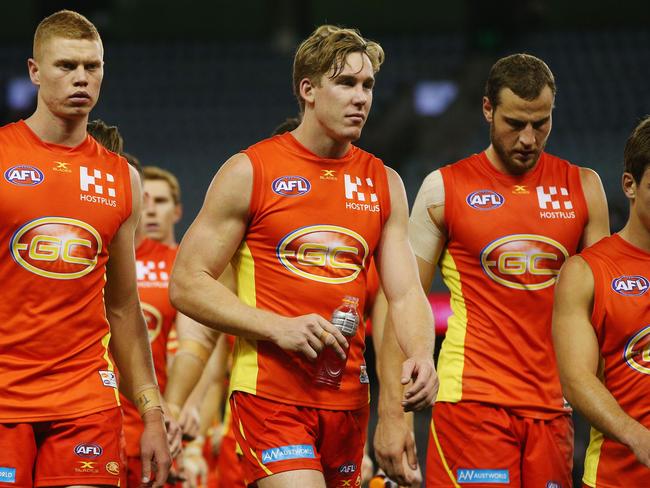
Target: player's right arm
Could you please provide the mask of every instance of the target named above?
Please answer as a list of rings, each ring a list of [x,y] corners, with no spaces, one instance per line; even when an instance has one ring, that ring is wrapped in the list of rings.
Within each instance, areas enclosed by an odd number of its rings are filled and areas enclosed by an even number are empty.
[[[564,395],[571,404],[586,417],[593,426],[605,435],[629,446],[639,461],[650,468],[650,431],[623,411],[619,404],[598,377],[599,363],[599,345],[595,331],[591,323],[594,295],[594,280],[592,272],[587,263],[579,256],[573,256],[563,265],[556,285],[553,314],[553,338]]]
[[[386,319],[378,364],[378,375],[380,382],[379,402],[378,407],[379,417],[374,439],[375,453],[379,464],[389,477],[404,485],[410,484],[417,468],[415,450],[415,444],[412,431],[412,420],[405,415],[405,411],[419,409],[420,405],[412,403],[409,398],[403,398],[403,380],[401,376],[401,366],[406,357],[398,343],[392,321]],[[409,225],[409,239],[415,255],[421,285],[427,294],[430,289],[438,260],[446,243],[446,234],[444,218],[444,188],[440,171],[435,171],[425,179],[419,191],[411,213]],[[410,466],[413,472],[409,473],[403,462],[404,454],[408,457]],[[380,293],[376,301],[386,300]]]
[[[188,230],[179,248],[170,284],[170,296],[172,303],[178,310],[204,325],[220,331],[255,340],[269,341],[286,350],[302,353],[309,359],[315,359],[324,346],[332,346],[341,357],[346,357],[342,347],[347,347],[347,340],[334,325],[317,314],[288,318],[244,304],[218,280],[244,238],[249,218],[249,208],[253,186],[253,171],[251,162],[245,154],[239,153],[228,160],[216,174],[208,190],[202,209]]]

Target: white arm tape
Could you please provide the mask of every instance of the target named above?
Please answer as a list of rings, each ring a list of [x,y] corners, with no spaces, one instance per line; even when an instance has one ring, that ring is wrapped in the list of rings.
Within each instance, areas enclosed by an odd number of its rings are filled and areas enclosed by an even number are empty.
[[[428,211],[429,208],[443,206],[445,199],[444,183],[440,171],[436,170],[428,175],[424,180],[418,193],[412,209],[409,221],[409,239],[415,255],[427,262],[434,264],[434,241],[443,237],[443,233],[432,220]]]

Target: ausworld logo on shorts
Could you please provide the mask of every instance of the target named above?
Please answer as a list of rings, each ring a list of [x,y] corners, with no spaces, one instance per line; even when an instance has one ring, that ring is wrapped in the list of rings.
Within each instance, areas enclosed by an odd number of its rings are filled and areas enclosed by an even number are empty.
[[[314,447],[311,445],[289,445],[285,446],[277,447],[265,450],[262,453],[262,463],[266,464],[274,462],[295,459],[314,459],[315,457]]]
[[[0,483],[16,483],[16,469],[12,467],[0,467]]]
[[[462,483],[483,483],[506,484],[510,482],[508,469],[457,469],[457,482]]]

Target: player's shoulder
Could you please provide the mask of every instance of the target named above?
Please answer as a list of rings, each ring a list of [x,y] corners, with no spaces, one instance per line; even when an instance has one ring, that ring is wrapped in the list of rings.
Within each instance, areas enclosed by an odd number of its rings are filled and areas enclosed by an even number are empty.
[[[21,122],[11,122],[0,127],[0,140],[3,141],[3,144],[6,144],[15,139],[19,133],[21,129]]]

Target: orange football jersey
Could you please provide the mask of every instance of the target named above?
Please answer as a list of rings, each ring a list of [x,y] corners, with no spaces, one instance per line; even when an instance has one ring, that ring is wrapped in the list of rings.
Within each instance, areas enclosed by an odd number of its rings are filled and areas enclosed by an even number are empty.
[[[169,279],[177,251],[177,247],[171,247],[151,239],[145,238],[136,249],[136,266],[139,296],[148,329],[154,366],[159,387],[163,393],[167,380],[167,367],[168,341],[177,313],[171,304],[168,293]],[[140,451],[139,443],[144,427],[143,423],[136,407],[122,394],[120,398],[124,414],[124,430],[127,443],[127,456],[138,456]]]
[[[542,154],[535,168],[521,176],[506,175],[496,170],[483,152],[441,169],[445,192],[445,218],[448,230],[448,241],[439,262],[443,278],[451,293],[452,316],[448,319],[448,330],[442,346],[438,367],[440,382],[438,401],[456,402],[466,400],[485,402],[509,408],[523,416],[547,418],[566,412],[559,381],[551,337],[551,321],[553,290],[559,269],[567,257],[576,252],[588,217],[578,167],[546,153]]]
[[[650,292],[650,253],[634,246],[615,234],[584,250],[580,255],[588,263],[594,277],[594,299],[592,321],[598,340],[603,367],[602,378],[604,384],[625,412],[650,430]],[[642,465],[628,447],[592,428],[590,442],[585,460],[584,483],[589,486],[603,488],[647,486],[650,482],[650,469]]]
[[[115,373],[108,349],[110,333],[104,305],[105,268],[112,239],[131,212],[132,201],[129,168],[125,159],[105,149],[89,136],[77,147],[68,147],[43,142],[21,121],[0,128],[0,214],[0,297],[0,421],[5,423],[50,420],[82,416],[119,405]]]
[[[328,320],[347,294],[359,298],[358,312],[362,316],[366,298],[367,268],[391,208],[386,171],[381,160],[354,146],[340,159],[322,159],[303,147],[289,132],[263,141],[245,151],[253,166],[253,185],[248,229],[234,261],[238,279],[238,294],[246,304],[288,317],[317,313]],[[238,339],[235,348],[235,360],[230,389],[244,391],[280,402],[329,409],[356,409],[368,403],[368,379],[363,358],[364,328],[362,323],[352,341],[340,391],[313,385],[314,365],[302,355],[284,351],[271,342]]]

